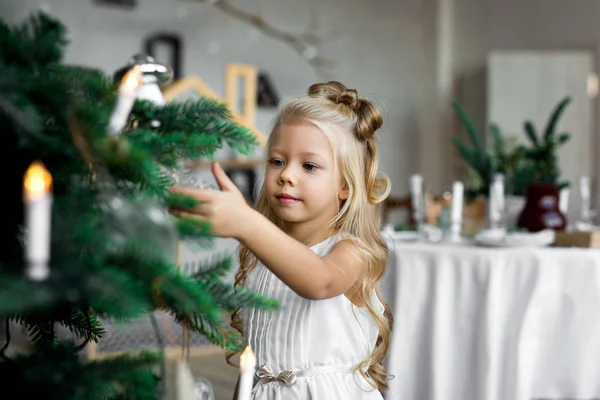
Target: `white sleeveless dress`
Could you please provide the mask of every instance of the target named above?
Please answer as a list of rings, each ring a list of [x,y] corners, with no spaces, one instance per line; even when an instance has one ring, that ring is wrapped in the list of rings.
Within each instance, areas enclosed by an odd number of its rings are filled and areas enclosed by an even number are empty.
[[[296,294],[260,262],[247,278],[246,288],[278,300],[281,308],[276,312],[252,309],[244,310],[243,316],[245,340],[253,349],[257,358],[257,370],[252,400],[382,400],[382,395],[367,382],[358,372],[353,373],[354,368],[373,351],[379,331],[374,320],[366,308],[357,308],[343,295],[324,300],[307,300]],[[327,255],[342,236],[335,235],[311,247],[312,251],[321,256]],[[374,295],[381,314],[384,308]]]

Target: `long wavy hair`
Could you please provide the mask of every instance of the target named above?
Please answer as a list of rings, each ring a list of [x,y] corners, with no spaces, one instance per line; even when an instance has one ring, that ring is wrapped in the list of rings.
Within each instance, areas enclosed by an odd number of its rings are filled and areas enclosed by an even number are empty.
[[[360,294],[370,314],[376,322],[379,332],[375,347],[371,354],[357,366],[356,370],[376,389],[387,389],[387,372],[382,363],[388,349],[393,321],[390,308],[381,295],[379,285],[388,263],[388,249],[379,232],[381,221],[379,203],[386,198],[390,190],[389,180],[378,172],[378,148],[375,133],[382,125],[382,117],[377,107],[367,100],[360,98],[354,89],[349,89],[339,82],[331,82],[313,84],[308,91],[308,96],[293,100],[283,105],[273,123],[265,153],[268,157],[274,132],[284,123],[300,121],[316,125],[329,139],[338,171],[348,184],[349,194],[347,199],[341,203],[337,214],[330,223],[330,227],[343,235],[356,238],[361,253],[368,262],[368,268],[360,285]],[[235,276],[235,285],[244,286],[247,278],[259,261],[247,247],[239,246],[238,253],[240,266]],[[256,209],[280,227],[282,222],[268,203],[263,185],[257,198]],[[243,334],[242,316],[239,309],[232,314],[231,326]],[[373,292],[384,307],[383,314],[373,297]],[[237,353],[228,353],[227,362],[232,365],[231,358]]]

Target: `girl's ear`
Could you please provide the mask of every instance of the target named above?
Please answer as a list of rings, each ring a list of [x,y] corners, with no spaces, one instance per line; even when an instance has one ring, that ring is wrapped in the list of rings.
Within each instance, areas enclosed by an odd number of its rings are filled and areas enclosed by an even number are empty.
[[[347,181],[344,180],[341,185],[338,196],[339,200],[347,200],[347,199],[349,195],[349,186],[347,182]]]

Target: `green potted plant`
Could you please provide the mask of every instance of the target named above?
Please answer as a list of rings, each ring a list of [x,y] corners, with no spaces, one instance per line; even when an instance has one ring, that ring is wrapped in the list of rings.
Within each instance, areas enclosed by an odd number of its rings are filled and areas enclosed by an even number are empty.
[[[571,97],[564,97],[557,105],[551,114],[544,130],[543,134],[539,134],[533,122],[529,120],[524,123],[525,136],[530,140],[530,147],[520,146],[519,151],[522,152],[527,160],[534,165],[534,169],[531,184],[548,184],[557,186],[561,188],[569,186],[568,182],[559,180],[561,172],[558,162],[557,152],[559,147],[563,145],[569,141],[572,136],[568,133],[557,133],[557,129],[558,121],[571,101]]]
[[[535,124],[531,120],[524,121],[524,133],[530,145],[519,145],[514,142],[514,137],[505,137],[496,123],[489,124],[491,140],[490,150],[484,146],[484,136],[477,132],[471,118],[460,103],[455,101],[453,107],[467,131],[469,144],[455,137],[451,140],[469,167],[475,183],[467,191],[467,195],[473,198],[481,195],[487,197],[493,173],[501,173],[505,175],[509,225],[518,216],[517,226],[533,230],[541,230],[551,225],[560,230],[565,218],[550,218],[550,222],[542,223],[539,211],[532,207],[539,196],[556,200],[556,211],[558,207],[558,192],[570,184],[560,180],[561,171],[559,167],[557,154],[558,148],[570,140],[570,133],[557,133],[558,121],[571,101],[571,97],[565,97],[554,108],[542,133],[538,134]],[[539,221],[535,224],[528,220],[527,214]]]
[[[537,231],[548,228],[558,230],[564,229],[566,222],[565,216],[560,212],[558,207],[559,191],[563,188],[569,186],[568,182],[560,180],[561,171],[558,162],[557,152],[559,148],[570,140],[571,135],[567,133],[557,133],[558,121],[571,101],[571,97],[565,97],[555,106],[543,131],[539,133],[533,122],[529,120],[524,122],[524,132],[530,143],[530,147],[520,146],[519,151],[523,153],[525,158],[533,167],[533,176],[526,190],[527,201],[518,221],[518,226],[533,231]]]
[[[460,119],[468,135],[468,142],[455,138],[451,139],[461,156],[468,166],[472,182],[468,190],[470,197],[481,195],[487,197],[489,192],[489,186],[494,173],[500,173],[506,176],[506,195],[524,196],[525,189],[533,180],[535,167],[531,161],[526,158],[526,149],[522,146],[517,145],[517,138],[513,136],[506,137],[502,133],[498,125],[494,123],[489,124],[491,140],[489,147],[484,146],[484,135],[479,134],[475,128],[471,118],[461,104],[455,101],[453,107]]]

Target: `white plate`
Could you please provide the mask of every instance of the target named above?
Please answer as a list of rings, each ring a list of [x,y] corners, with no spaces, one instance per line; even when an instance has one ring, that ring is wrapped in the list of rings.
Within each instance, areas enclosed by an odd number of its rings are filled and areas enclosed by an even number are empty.
[[[492,231],[486,230],[478,233],[475,237],[475,243],[481,246],[492,247],[545,247],[554,243],[555,239],[555,232],[552,230],[546,230],[534,233],[527,233],[520,232],[503,234],[497,231]]]
[[[382,230],[382,238],[387,239],[403,241],[415,241],[419,239],[419,234],[415,231],[402,231]]]

